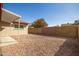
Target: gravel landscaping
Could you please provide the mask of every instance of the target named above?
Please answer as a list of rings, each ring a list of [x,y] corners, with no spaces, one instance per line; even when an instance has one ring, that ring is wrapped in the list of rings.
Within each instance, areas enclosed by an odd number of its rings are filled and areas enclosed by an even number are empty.
[[[64,56],[62,55],[79,55],[79,48],[78,50],[79,46],[78,40],[74,39],[63,38],[51,37],[46,36],[34,35],[30,34],[28,35],[24,35],[14,36],[10,36],[19,42],[15,44],[2,47],[1,46],[2,55],[5,56],[49,56],[60,55]]]

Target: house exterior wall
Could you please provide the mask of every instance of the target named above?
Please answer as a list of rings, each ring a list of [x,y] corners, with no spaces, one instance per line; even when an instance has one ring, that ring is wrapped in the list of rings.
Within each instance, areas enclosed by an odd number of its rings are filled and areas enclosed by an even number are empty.
[[[63,24],[60,26],[71,26],[73,24]]]
[[[10,26],[10,23],[5,22],[1,21],[0,24],[2,26]]]
[[[0,22],[0,32],[2,30],[2,26],[7,26],[5,27],[10,26],[10,23],[5,22],[1,21]]]
[[[0,36],[7,36],[20,35],[27,35],[28,33],[28,25],[25,25],[27,26],[23,29],[17,29],[14,27],[10,25],[12,24],[2,21],[0,23],[1,28],[0,29]]]
[[[7,26],[9,27],[3,26],[4,29],[1,31],[0,32],[0,36],[7,36],[20,35],[27,35],[28,33],[28,25],[26,28],[22,29],[16,29],[13,27],[11,27]]]
[[[27,35],[28,33],[28,26],[27,26],[23,29],[17,29],[13,27],[10,26],[10,23],[5,22],[1,21],[0,24],[1,27],[0,32],[0,36],[7,36],[20,35],[25,35],[23,34]]]

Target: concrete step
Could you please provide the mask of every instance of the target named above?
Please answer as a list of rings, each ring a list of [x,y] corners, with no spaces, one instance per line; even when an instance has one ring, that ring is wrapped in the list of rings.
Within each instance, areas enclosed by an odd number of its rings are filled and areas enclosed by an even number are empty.
[[[16,40],[11,37],[0,37],[0,46],[5,46],[13,44],[16,44],[18,42]]]

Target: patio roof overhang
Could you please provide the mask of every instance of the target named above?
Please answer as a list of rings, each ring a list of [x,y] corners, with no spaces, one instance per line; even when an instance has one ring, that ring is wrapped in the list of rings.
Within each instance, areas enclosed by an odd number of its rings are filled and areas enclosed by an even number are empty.
[[[17,20],[20,21],[18,20],[22,17],[12,12],[2,8],[2,12],[1,21],[2,21],[6,22],[11,23]]]
[[[20,22],[20,25],[28,25],[29,23],[24,22]],[[13,22],[13,23],[18,25],[18,22]]]
[[[29,23],[20,19],[19,20],[20,22],[20,26],[21,24],[28,25]],[[17,20],[12,23],[17,24],[18,24],[18,20]]]

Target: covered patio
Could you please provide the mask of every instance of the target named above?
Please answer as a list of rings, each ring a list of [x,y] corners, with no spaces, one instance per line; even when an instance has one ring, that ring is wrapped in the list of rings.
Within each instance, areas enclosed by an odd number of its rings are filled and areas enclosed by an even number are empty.
[[[1,25],[1,29],[0,33],[1,35],[0,36],[8,36],[15,35],[28,34],[28,23],[24,22],[22,22],[21,18],[22,17],[12,12],[2,8],[2,13],[0,27]],[[5,33],[6,33],[6,34],[5,35]]]

